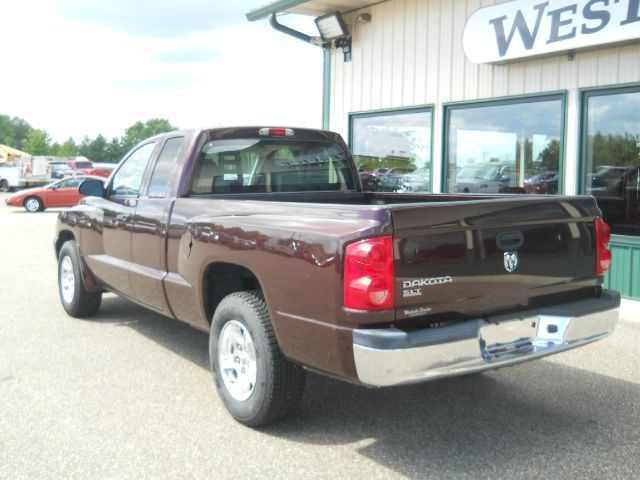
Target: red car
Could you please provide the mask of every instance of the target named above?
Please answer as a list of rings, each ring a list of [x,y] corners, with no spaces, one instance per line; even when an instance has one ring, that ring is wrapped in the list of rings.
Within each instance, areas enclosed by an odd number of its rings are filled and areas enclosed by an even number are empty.
[[[76,205],[83,196],[78,191],[79,185],[86,179],[90,178],[104,180],[99,177],[81,176],[83,177],[61,179],[46,186],[21,190],[6,198],[6,204],[10,206],[23,207],[29,212],[38,212],[53,207],[68,207]]]
[[[92,175],[108,178],[116,167],[118,164],[95,163],[94,162],[92,172],[88,175]]]
[[[92,161],[87,160],[70,160],[66,162],[67,166],[71,169],[76,173],[82,173],[86,175],[93,175],[94,166]]]

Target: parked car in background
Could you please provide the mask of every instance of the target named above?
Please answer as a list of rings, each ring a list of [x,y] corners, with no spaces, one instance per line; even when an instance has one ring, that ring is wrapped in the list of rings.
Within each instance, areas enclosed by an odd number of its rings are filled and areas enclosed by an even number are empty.
[[[72,176],[74,172],[65,162],[49,162],[51,169],[51,179],[61,179],[67,177]]]
[[[640,231],[640,166],[627,166],[625,167],[616,167],[615,172],[617,176],[613,177],[613,171],[608,171],[609,176],[607,186],[590,188],[587,192],[595,197],[598,205],[602,212],[605,219],[610,222],[613,233],[629,235],[638,235]]]
[[[359,171],[359,175],[363,189],[363,190],[368,191],[376,191],[379,189],[380,179],[378,176],[371,172],[365,171]]]
[[[485,169],[481,167],[465,166],[459,170],[455,176],[455,192],[466,193],[474,193],[479,191],[479,185],[481,184]]]
[[[408,167],[390,167],[385,170],[387,171],[381,172],[378,176],[380,179],[380,190],[385,191],[393,191],[391,192],[400,191],[402,180],[405,175],[413,173],[416,169],[413,167]]]
[[[553,194],[558,193],[558,171],[544,171],[524,180],[524,186],[526,193],[545,194]]]
[[[85,180],[91,178],[103,181],[103,177],[87,176],[82,175],[77,177],[71,177],[59,180],[43,187],[40,187],[22,190],[6,198],[5,201],[8,206],[23,207],[29,212],[33,213],[42,211],[47,208],[58,207],[68,207],[77,205],[80,199],[85,197],[78,192],[79,185]]]
[[[93,171],[94,167],[93,162],[86,160],[70,160],[66,162],[68,167],[72,169],[74,173],[83,173],[87,175],[93,175]]]
[[[419,169],[411,173],[402,176],[399,181],[398,192],[430,192],[430,173],[428,169]]]
[[[105,178],[109,177],[117,165],[118,164],[106,163],[93,163],[93,170],[91,175],[104,177]]]
[[[518,186],[515,166],[511,163],[504,163],[500,164],[488,164],[481,166],[463,167],[456,176],[455,192],[468,193],[524,193],[525,189]]]
[[[629,167],[625,166],[609,166],[603,165],[598,167],[596,173],[588,174],[587,179],[587,186],[590,187],[591,191],[607,191],[611,185],[616,183],[628,171]]]

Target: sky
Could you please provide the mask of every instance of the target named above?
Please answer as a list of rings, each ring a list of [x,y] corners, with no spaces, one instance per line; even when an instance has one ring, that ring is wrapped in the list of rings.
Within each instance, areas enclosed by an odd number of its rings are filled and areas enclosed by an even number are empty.
[[[266,4],[271,0],[22,0],[1,2],[0,13],[2,24],[0,95],[0,114],[23,118],[34,127],[47,130],[53,141],[62,142],[71,136],[78,142],[86,135],[92,138],[102,133],[108,140],[124,135],[124,129],[139,121],[164,117],[180,129],[236,125],[279,125],[320,128],[321,124],[322,58],[321,49],[273,30],[266,20],[247,22],[245,13]],[[280,19],[281,23],[314,35],[312,18],[289,15]]]

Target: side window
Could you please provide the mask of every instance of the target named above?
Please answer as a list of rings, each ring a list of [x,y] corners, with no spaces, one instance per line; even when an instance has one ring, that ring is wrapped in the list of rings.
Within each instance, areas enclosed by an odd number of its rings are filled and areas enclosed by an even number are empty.
[[[111,187],[111,196],[136,196],[138,195],[146,167],[155,147],[155,143],[149,143],[140,147],[129,156],[114,175]]]
[[[162,198],[166,197],[170,194],[171,188],[177,169],[177,162],[179,153],[184,142],[184,137],[169,138],[165,144],[156,163],[151,179],[148,194],[149,197]]]
[[[59,188],[74,188],[79,187],[79,186],[85,179],[82,177],[77,177],[75,178],[69,178],[60,184]]]

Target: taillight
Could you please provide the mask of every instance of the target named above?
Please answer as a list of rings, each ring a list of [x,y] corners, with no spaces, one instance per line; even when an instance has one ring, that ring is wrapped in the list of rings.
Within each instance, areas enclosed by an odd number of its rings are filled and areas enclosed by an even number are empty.
[[[268,128],[261,128],[258,132],[260,136],[294,136],[294,131],[289,128]]]
[[[595,220],[596,244],[596,276],[602,276],[610,268],[611,262],[611,252],[606,248],[610,240],[610,228],[599,216]]]
[[[394,273],[393,240],[391,236],[385,236],[365,240],[351,244],[346,247],[344,268],[344,305],[348,308],[360,310],[382,310],[394,308]]]

